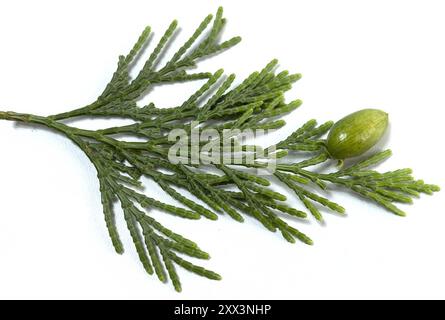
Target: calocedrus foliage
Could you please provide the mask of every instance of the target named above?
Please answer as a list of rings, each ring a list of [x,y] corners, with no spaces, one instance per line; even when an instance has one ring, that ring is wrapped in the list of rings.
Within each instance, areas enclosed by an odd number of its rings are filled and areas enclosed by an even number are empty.
[[[213,129],[221,132],[225,129],[278,129],[286,124],[279,117],[299,107],[302,101],[285,102],[284,94],[301,75],[286,72],[274,73],[278,61],[274,60],[259,72],[254,72],[237,86],[233,86],[235,75],[224,76],[222,71],[193,73],[188,71],[200,60],[232,47],[240,41],[239,36],[222,42],[218,39],[226,22],[220,8],[213,19],[211,14],[204,19],[193,34],[165,64],[158,66],[177,29],[177,22],[173,21],[154,47],[148,59],[136,77],[130,78],[130,70],[150,40],[150,28],[145,29],[128,55],[119,57],[118,66],[110,82],[96,101],[82,108],[47,117],[11,112],[0,112],[1,119],[41,124],[62,133],[80,147],[96,168],[106,225],[114,248],[119,254],[124,251],[115,222],[114,204],[118,203],[122,208],[125,220],[141,262],[147,273],[156,275],[163,282],[170,279],[177,292],[182,289],[175,266],[180,266],[196,274],[219,281],[219,274],[191,263],[186,257],[208,259],[209,255],[198,247],[196,243],[176,233],[155,220],[145,209],[157,209],[185,219],[205,218],[215,220],[223,213],[241,223],[246,216],[256,219],[267,229],[273,232],[278,231],[290,243],[297,239],[307,244],[312,244],[312,240],[285,221],[286,214],[303,219],[307,217],[306,211],[295,209],[285,204],[286,197],[272,189],[270,181],[255,171],[266,167],[271,158],[282,158],[272,174],[293,192],[310,214],[322,221],[320,206],[343,215],[344,208],[321,195],[332,184],[343,186],[398,215],[405,215],[394,203],[409,203],[421,193],[431,194],[440,188],[412,178],[410,168],[382,173],[369,169],[390,156],[389,150],[378,153],[362,161],[328,173],[322,173],[315,169],[323,162],[334,167],[336,162],[326,152],[324,136],[332,125],[331,121],[318,126],[315,120],[310,120],[281,142],[257,155],[258,148],[253,150],[254,161],[235,164],[213,163],[214,173],[209,173],[208,166],[168,162],[168,152],[173,142],[168,140],[168,133],[173,129],[189,130],[191,122],[198,122],[203,129]],[[152,87],[161,84],[205,79],[204,84],[181,105],[170,108],[160,108],[151,103],[141,108],[136,102]],[[117,117],[135,120],[133,124],[96,130],[86,130],[64,124],[63,120],[82,116],[93,117]],[[152,179],[170,196],[184,206],[179,207],[164,203],[143,193],[141,181],[142,176]],[[305,159],[293,163],[284,161],[289,153],[299,153]],[[144,141],[126,141],[116,138],[120,134],[142,137]],[[240,157],[251,155],[251,149],[244,148]],[[194,197],[185,196],[185,190]]]

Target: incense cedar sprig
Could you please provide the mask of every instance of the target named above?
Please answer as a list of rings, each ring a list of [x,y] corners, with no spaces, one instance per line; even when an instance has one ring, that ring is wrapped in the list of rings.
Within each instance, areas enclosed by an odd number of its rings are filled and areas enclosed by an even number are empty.
[[[220,133],[227,129],[278,129],[286,124],[279,117],[296,109],[301,105],[300,99],[287,103],[283,95],[302,76],[285,71],[274,73],[278,62],[274,59],[260,71],[253,73],[238,85],[234,87],[235,75],[224,76],[223,71],[191,73],[186,72],[201,59],[231,47],[240,41],[239,36],[223,42],[218,41],[225,22],[221,7],[214,18],[210,15],[203,20],[193,34],[163,66],[159,67],[160,61],[177,28],[177,22],[173,21],[162,36],[136,77],[132,79],[129,73],[150,38],[151,28],[146,28],[128,54],[119,57],[118,66],[106,88],[93,103],[74,110],[46,117],[12,112],[0,112],[0,119],[39,124],[60,132],[81,148],[96,168],[105,223],[116,252],[122,253],[124,249],[115,222],[114,204],[118,203],[122,208],[127,228],[144,269],[150,274],[156,273],[160,281],[171,280],[175,289],[180,292],[181,284],[175,266],[180,266],[198,275],[216,280],[221,279],[219,275],[194,264],[179,255],[208,260],[209,255],[199,248],[197,244],[165,227],[141,208],[159,210],[178,217],[193,220],[203,217],[214,220],[224,213],[240,223],[247,216],[256,219],[267,229],[273,232],[278,230],[287,242],[299,240],[307,244],[313,244],[311,239],[285,221],[286,215],[304,219],[308,213],[285,205],[286,197],[272,189],[269,181],[252,169],[266,169],[272,157],[280,158],[296,152],[308,157],[297,163],[278,163],[274,175],[295,193],[306,209],[319,220],[323,219],[318,204],[341,214],[345,209],[306,186],[311,183],[324,190],[331,184],[341,185],[371,200],[397,214],[403,214],[393,202],[409,202],[420,193],[438,192],[438,187],[414,180],[409,169],[381,173],[368,169],[389,156],[388,151],[377,154],[363,161],[331,173],[324,173],[307,169],[323,163],[334,164],[327,151],[324,137],[334,123],[330,122],[317,126],[315,119],[308,122],[274,147],[267,148],[261,153],[261,147],[242,145],[239,154],[241,160],[236,166],[217,163],[210,165],[219,172],[208,174],[207,167],[200,164],[173,163],[168,160],[168,152],[174,143],[167,138],[171,129],[193,130],[193,123],[199,122],[202,129],[213,129]],[[155,85],[198,80],[205,79],[202,86],[179,106],[158,109],[152,102],[140,108],[136,101]],[[64,124],[62,120],[81,116],[96,117],[106,116],[133,119],[132,124],[95,130],[86,130]],[[152,179],[173,199],[180,203],[181,207],[165,203],[142,193],[142,176]],[[116,138],[122,133],[143,138],[144,141],[130,142]],[[250,155],[255,160],[253,164],[245,161]],[[185,160],[190,160],[194,153],[188,152]],[[199,145],[197,152],[201,153],[203,145]],[[195,197],[186,196],[184,190]],[[216,144],[224,142],[215,140]]]
[[[209,78],[212,74],[208,72],[192,73],[187,73],[186,70],[196,66],[199,60],[216,53],[230,48],[240,42],[241,37],[235,37],[218,44],[218,39],[226,20],[222,18],[223,8],[219,8],[214,19],[212,15],[208,15],[200,24],[190,38],[186,41],[163,67],[156,69],[157,64],[165,52],[168,44],[172,39],[178,25],[176,20],[171,23],[143,67],[134,79],[130,79],[129,71],[139,57],[139,52],[147,45],[151,31],[150,27],[145,28],[128,55],[119,57],[118,66],[111,80],[103,92],[95,102],[81,108],[51,116],[52,120],[59,120],[71,118],[76,116],[95,115],[129,117],[139,121],[142,117],[151,115],[151,104],[144,108],[138,108],[136,102],[148,89],[156,85],[203,79]],[[206,30],[213,18],[214,22],[208,35],[204,39],[197,41],[202,33]],[[199,42],[194,48],[195,42]]]
[[[342,186],[351,190],[365,198],[371,200],[397,215],[405,216],[405,212],[399,208],[393,203],[412,203],[413,198],[419,197],[420,193],[431,194],[440,190],[438,186],[430,184],[425,184],[423,180],[414,180],[411,169],[401,169],[382,173],[369,169],[390,157],[392,151],[386,150],[377,153],[360,162],[332,173],[319,173],[305,169],[306,167],[320,164],[330,159],[326,153],[321,153],[313,158],[289,165],[278,165],[275,176],[293,190],[306,207],[317,220],[322,220],[322,216],[320,212],[313,204],[313,201],[332,210],[338,213],[343,214],[345,210],[341,206],[305,189],[304,185],[312,182],[318,185],[322,190],[327,188],[326,182]]]

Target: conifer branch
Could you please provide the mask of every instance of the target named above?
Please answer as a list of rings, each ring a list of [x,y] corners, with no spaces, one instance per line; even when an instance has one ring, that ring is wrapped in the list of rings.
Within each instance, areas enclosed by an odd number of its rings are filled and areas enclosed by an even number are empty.
[[[194,242],[176,233],[155,220],[145,209],[154,209],[189,220],[204,218],[214,220],[225,214],[237,222],[242,222],[248,217],[258,220],[268,231],[280,233],[285,240],[292,243],[298,240],[309,245],[313,244],[310,238],[285,221],[288,216],[305,219],[311,214],[318,220],[323,220],[321,207],[338,214],[344,214],[345,208],[329,199],[322,193],[332,185],[340,185],[398,215],[405,215],[394,203],[410,203],[422,193],[430,194],[439,191],[439,187],[413,179],[410,168],[381,173],[370,169],[389,157],[390,150],[377,153],[358,163],[326,173],[317,169],[320,163],[334,169],[335,163],[327,151],[324,137],[334,123],[330,121],[320,125],[314,120],[309,120],[285,139],[266,149],[245,144],[225,146],[224,142],[235,140],[242,129],[279,129],[286,124],[280,117],[300,107],[301,100],[285,102],[284,95],[301,76],[284,71],[276,73],[277,60],[273,60],[259,72],[254,72],[238,85],[234,86],[235,74],[224,78],[223,71],[192,73],[188,72],[203,58],[234,46],[241,40],[238,36],[220,43],[219,38],[225,22],[221,7],[214,18],[210,15],[205,18],[191,36],[163,66],[159,67],[160,57],[164,55],[178,25],[174,20],[161,37],[136,77],[131,79],[130,72],[150,40],[151,29],[147,26],[127,55],[120,56],[117,67],[108,85],[94,102],[81,108],[47,117],[13,112],[0,112],[0,119],[38,124],[62,133],[82,150],[96,168],[105,223],[112,243],[117,253],[123,253],[123,247],[115,221],[114,205],[122,207],[127,228],[141,263],[148,274],[155,274],[162,283],[170,279],[177,292],[182,289],[176,266],[210,279],[221,280],[220,275],[189,262],[185,257],[209,259],[209,255]],[[141,107],[136,102],[154,86],[161,84],[204,80],[203,85],[180,105],[164,109],[151,103]],[[190,136],[194,130],[212,130],[220,134],[229,129],[238,131],[225,139],[211,139],[195,146],[187,141],[187,147],[197,150],[186,152],[184,162],[175,163],[169,160],[169,152],[175,143],[168,138],[172,129],[182,129]],[[83,116],[93,117],[106,116],[133,119],[132,124],[95,130],[86,130],[64,124],[62,120]],[[301,202],[305,209],[301,210],[288,206],[284,195],[274,190],[269,180],[255,170],[266,170],[277,158],[276,169],[273,173]],[[143,193],[142,177],[149,178],[158,184],[165,193],[181,205],[175,206],[155,199]],[[208,155],[208,147],[219,146],[233,159],[237,157],[238,163],[225,163],[223,154],[218,155],[217,162],[204,165],[199,157],[197,164],[192,161],[195,155]],[[118,139],[117,135],[123,133],[145,139],[137,142]],[[294,153],[305,156],[303,160],[296,162],[291,160]],[[209,166],[216,170],[212,174],[207,171]],[[194,197],[185,196],[184,190]]]

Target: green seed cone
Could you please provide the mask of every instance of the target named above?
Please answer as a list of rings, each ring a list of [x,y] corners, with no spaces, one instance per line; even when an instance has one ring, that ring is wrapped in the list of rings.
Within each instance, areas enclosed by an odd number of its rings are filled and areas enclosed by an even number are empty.
[[[327,141],[327,149],[331,156],[336,159],[344,159],[358,156],[363,154],[377,143],[383,137],[388,125],[388,115],[386,112],[376,109],[364,109],[353,113],[343,118],[333,125],[329,133]]]

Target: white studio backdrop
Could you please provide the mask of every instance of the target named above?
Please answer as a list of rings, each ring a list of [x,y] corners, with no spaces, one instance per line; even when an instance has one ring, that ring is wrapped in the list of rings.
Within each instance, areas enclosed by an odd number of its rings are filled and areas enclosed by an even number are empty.
[[[444,160],[445,60],[445,4],[441,1],[84,1],[45,1],[0,1],[0,109],[46,115],[66,111],[93,101],[104,87],[114,70],[118,55],[128,51],[145,25],[150,25],[158,37],[173,18],[178,18],[182,30],[177,40],[186,39],[204,16],[223,5],[228,21],[224,37],[243,36],[241,44],[227,52],[203,62],[199,69],[216,70],[223,67],[227,73],[236,73],[239,80],[274,58],[280,59],[280,68],[302,73],[303,77],[288,95],[288,99],[302,98],[304,105],[286,118],[287,125],[274,139],[282,138],[309,119],[336,120],[358,109],[373,107],[388,111],[392,129],[382,148],[391,148],[395,154],[379,170],[413,167],[415,176],[443,186],[445,179]],[[348,216],[343,218],[325,213],[326,225],[320,225],[313,220],[297,226],[314,240],[315,246],[290,245],[277,234],[272,234],[250,219],[241,225],[224,216],[215,222],[205,220],[191,221],[154,213],[168,226],[198,242],[213,258],[202,264],[224,276],[222,282],[209,281],[179,269],[184,291],[180,294],[143,271],[123,223],[118,222],[127,252],[122,256],[116,255],[109,241],[103,218],[96,174],[93,167],[81,151],[66,139],[49,131],[0,121],[0,299],[23,298],[228,299],[393,298],[445,298],[445,217],[443,192],[417,200],[414,205],[403,207],[409,214],[404,218],[396,217],[373,204],[343,192],[331,191],[332,198],[347,209]],[[167,107],[182,102],[196,86],[166,86],[153,91],[149,99]],[[82,127],[95,128],[111,124],[109,120],[78,123]],[[147,192],[153,197],[166,198],[154,184],[148,183]]]

